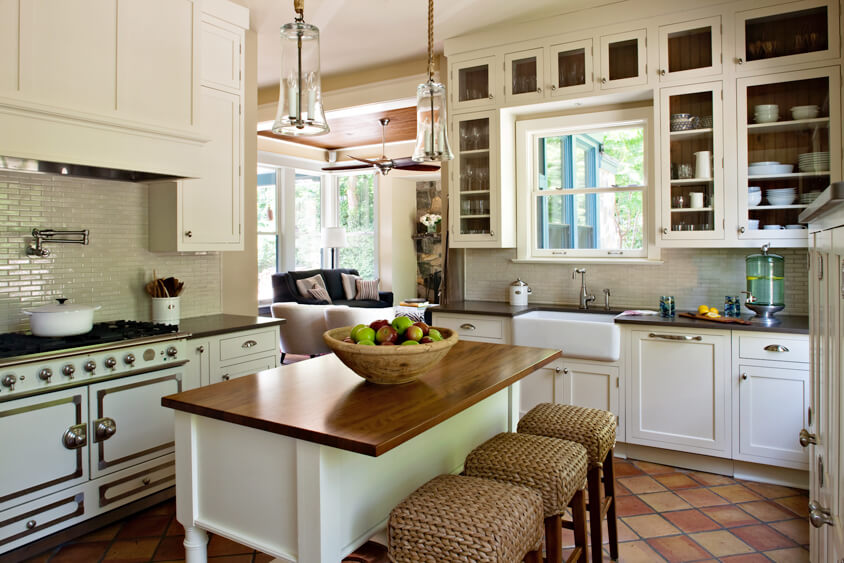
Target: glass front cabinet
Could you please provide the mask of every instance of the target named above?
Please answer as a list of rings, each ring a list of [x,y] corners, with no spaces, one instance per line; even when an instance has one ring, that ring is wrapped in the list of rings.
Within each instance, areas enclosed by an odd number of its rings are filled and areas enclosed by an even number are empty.
[[[837,66],[826,68],[738,79],[738,181],[739,239],[807,239],[805,225],[798,224],[798,216],[830,183],[841,179],[841,150],[840,127],[830,127],[840,123],[840,73]]]
[[[662,240],[719,240],[724,238],[724,200],[722,106],[722,82],[707,83],[661,89],[660,97],[661,187],[662,185],[660,236]]]
[[[544,97],[543,88],[544,66],[543,55],[545,50],[541,47],[533,49],[504,54],[505,103],[527,103],[540,100]]]
[[[497,77],[499,76],[496,65],[500,65],[500,59],[494,56],[488,56],[452,64],[451,77],[451,83],[456,87],[450,87],[451,93],[451,106],[450,111],[458,111],[494,107],[497,103],[496,94],[500,94]]]
[[[659,27],[659,67],[657,71],[660,81],[683,80],[694,77],[720,74],[722,69],[721,22],[720,16],[708,18]]]
[[[594,89],[593,44],[592,39],[550,45],[549,59],[550,97],[561,97],[576,93],[590,92]]]
[[[647,84],[646,30],[642,29],[600,37],[601,49],[601,89],[608,89]]]

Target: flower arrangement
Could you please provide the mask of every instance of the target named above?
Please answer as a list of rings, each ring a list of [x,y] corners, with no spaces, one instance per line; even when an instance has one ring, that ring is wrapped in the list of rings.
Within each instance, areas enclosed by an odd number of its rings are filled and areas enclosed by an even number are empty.
[[[427,227],[428,232],[436,232],[437,225],[441,222],[442,218],[440,214],[429,213],[428,214],[422,215],[420,219],[420,222]]]

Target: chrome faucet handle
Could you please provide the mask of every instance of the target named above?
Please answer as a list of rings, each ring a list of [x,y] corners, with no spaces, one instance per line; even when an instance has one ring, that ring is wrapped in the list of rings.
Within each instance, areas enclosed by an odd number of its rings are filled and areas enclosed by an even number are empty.
[[[608,288],[604,288],[603,291],[605,303],[604,304],[604,308],[607,312],[608,311],[610,310],[610,306],[609,299],[611,295],[610,289]]]
[[[577,268],[573,271],[572,275],[572,279],[576,279],[575,278],[577,274],[581,274],[581,275],[586,273],[586,269],[584,268]]]

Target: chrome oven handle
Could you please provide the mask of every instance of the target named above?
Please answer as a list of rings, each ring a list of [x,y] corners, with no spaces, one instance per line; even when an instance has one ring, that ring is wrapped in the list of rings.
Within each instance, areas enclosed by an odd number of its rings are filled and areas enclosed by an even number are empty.
[[[649,333],[649,338],[656,338],[669,340],[684,341],[702,341],[703,338],[701,336],[681,335],[660,334],[656,333]]]
[[[116,422],[111,418],[106,417],[92,421],[92,424],[95,429],[95,435],[94,442],[102,442],[113,436],[117,431]]]
[[[62,437],[62,442],[65,448],[73,450],[81,448],[87,445],[87,425],[84,423],[69,427],[64,433]]]

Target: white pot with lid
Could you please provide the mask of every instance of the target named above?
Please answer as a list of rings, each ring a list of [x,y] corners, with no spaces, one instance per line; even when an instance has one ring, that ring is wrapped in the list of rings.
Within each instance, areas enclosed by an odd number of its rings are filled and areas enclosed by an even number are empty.
[[[94,312],[102,307],[100,306],[83,305],[66,303],[67,299],[59,297],[58,303],[31,309],[23,309],[24,313],[30,316],[30,325],[32,333],[37,336],[48,337],[54,337],[69,336],[87,333],[92,330]]]
[[[519,278],[509,286],[509,301],[511,306],[524,306],[528,305],[528,296],[532,291],[528,284],[524,282]]]

